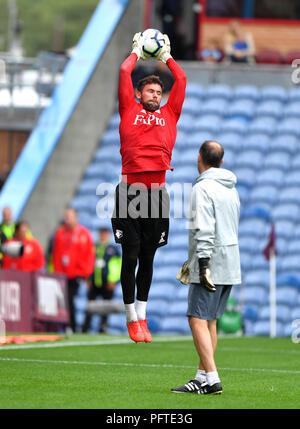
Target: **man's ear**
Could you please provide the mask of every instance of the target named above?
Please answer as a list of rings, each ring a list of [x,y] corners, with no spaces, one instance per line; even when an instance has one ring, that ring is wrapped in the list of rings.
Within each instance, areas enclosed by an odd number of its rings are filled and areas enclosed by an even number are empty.
[[[220,165],[220,168],[223,164],[223,160],[222,158]]]
[[[137,99],[140,100],[141,98],[141,92],[136,89],[135,94]]]

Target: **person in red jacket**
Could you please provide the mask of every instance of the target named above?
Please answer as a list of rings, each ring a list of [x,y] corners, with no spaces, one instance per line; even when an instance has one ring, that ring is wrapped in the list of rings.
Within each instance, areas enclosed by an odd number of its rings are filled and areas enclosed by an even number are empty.
[[[177,133],[177,122],[180,116],[185,95],[186,79],[185,73],[172,57],[170,53],[170,43],[167,35],[164,35],[165,43],[158,55],[157,59],[166,63],[174,78],[174,83],[169,95],[167,103],[160,107],[162,97],[163,85],[158,76],[154,75],[146,76],[137,83],[136,97],[140,103],[136,103],[131,74],[138,59],[145,59],[142,47],[142,33],[136,33],[133,40],[133,50],[121,65],[119,77],[119,112],[121,119],[119,130],[121,145],[120,151],[122,158],[122,179],[116,188],[115,197],[115,206],[111,221],[116,242],[121,244],[122,250],[122,260],[121,283],[126,314],[127,326],[130,338],[137,342],[143,341],[151,342],[152,338],[147,326],[146,311],[148,296],[152,280],[154,255],[158,247],[167,245],[169,226],[169,196],[165,186],[166,171],[172,168],[170,164]],[[138,270],[135,276],[135,271],[138,261]],[[135,301],[135,284],[136,288],[136,304]]]
[[[76,210],[69,208],[65,211],[64,224],[59,227],[55,233],[53,241],[53,264],[55,273],[63,273],[66,275],[68,284],[68,299],[70,315],[70,327],[75,333],[76,325],[74,307],[74,297],[76,296],[81,280],[89,277],[93,273],[95,258],[95,252],[93,240],[91,234],[88,229],[78,223]]]
[[[36,239],[32,237],[28,237],[28,224],[24,221],[20,221],[16,223],[15,228],[14,237],[11,239],[6,241],[5,245],[9,248],[15,244],[21,244],[21,251],[18,253],[19,257],[13,257],[8,254],[4,254],[3,259],[2,269],[13,269],[30,272],[40,270],[45,267],[45,262],[44,253],[41,245]]]

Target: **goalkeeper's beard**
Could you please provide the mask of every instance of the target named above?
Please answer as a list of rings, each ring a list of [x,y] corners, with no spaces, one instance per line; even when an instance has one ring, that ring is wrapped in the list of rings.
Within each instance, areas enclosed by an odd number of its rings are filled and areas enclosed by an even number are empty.
[[[141,103],[144,109],[151,112],[154,112],[159,109],[159,103],[156,101],[150,100],[152,101],[145,102],[142,100],[141,99]]]

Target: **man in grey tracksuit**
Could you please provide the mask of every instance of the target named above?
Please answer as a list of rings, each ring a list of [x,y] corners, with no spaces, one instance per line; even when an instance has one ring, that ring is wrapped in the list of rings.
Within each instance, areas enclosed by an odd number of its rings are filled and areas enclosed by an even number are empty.
[[[195,346],[200,358],[199,368],[194,379],[182,386],[172,389],[172,392],[181,393],[217,394],[222,392],[222,386],[218,374],[214,358],[217,342],[217,330],[216,325],[217,319],[221,317],[225,309],[232,285],[241,283],[241,274],[238,241],[238,229],[240,206],[239,196],[235,187],[237,177],[230,171],[222,168],[224,151],[223,147],[215,141],[207,141],[201,146],[198,157],[198,167],[200,174],[192,191],[191,198],[189,230],[189,253],[188,260],[190,284],[187,315],[192,332]]]

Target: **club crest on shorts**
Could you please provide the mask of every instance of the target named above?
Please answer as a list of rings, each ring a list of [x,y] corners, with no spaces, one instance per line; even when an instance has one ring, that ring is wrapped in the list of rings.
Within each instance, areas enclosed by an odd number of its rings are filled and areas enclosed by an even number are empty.
[[[119,239],[123,237],[123,231],[118,229],[117,229],[115,233],[115,236]]]
[[[162,243],[165,242],[165,238],[164,238],[166,234],[166,232],[162,232],[161,235],[159,242],[160,245]]]

